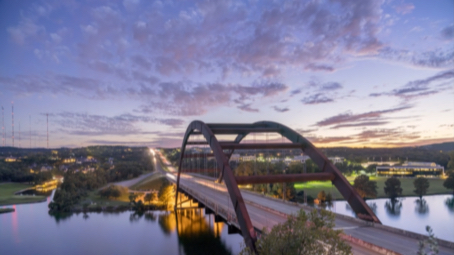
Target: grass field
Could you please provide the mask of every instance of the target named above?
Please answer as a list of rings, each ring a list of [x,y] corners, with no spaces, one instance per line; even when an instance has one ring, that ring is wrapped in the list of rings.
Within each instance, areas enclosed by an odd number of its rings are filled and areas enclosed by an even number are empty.
[[[332,192],[334,199],[343,199],[343,198],[334,185],[332,185],[330,181],[311,181],[313,182],[301,183],[296,183],[295,188],[297,191],[306,190],[307,194],[315,198],[316,198],[318,193],[323,190],[326,192]],[[440,179],[429,179],[430,186],[427,193],[428,195],[437,194],[451,194],[453,191],[446,189],[443,185],[444,179]],[[412,178],[398,178],[401,182],[401,187],[403,190],[402,196],[415,196],[417,195],[413,192],[414,188],[413,181],[416,179]],[[387,197],[384,191],[384,184],[388,177],[371,177],[370,179],[377,182],[378,198],[385,198]],[[352,185],[355,177],[348,177],[347,179]]]
[[[143,180],[142,181],[131,186],[130,189],[135,190],[159,190],[163,182],[166,177],[163,176],[158,174],[155,174]]]
[[[2,183],[4,184],[0,184],[0,205],[7,205],[18,204],[29,203],[38,202],[46,199],[46,197],[44,196],[26,196],[14,195],[15,192],[34,186],[32,185],[23,184],[17,183]]]

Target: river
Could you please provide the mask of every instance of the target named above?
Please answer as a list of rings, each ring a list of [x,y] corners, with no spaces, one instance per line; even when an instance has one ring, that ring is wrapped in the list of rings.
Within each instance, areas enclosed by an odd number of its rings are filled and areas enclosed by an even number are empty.
[[[213,215],[204,215],[202,209],[182,211],[176,215],[172,212],[154,211],[139,215],[132,212],[75,214],[57,217],[49,215],[47,206],[53,196],[49,196],[46,202],[31,204],[15,205],[16,212],[0,214],[0,254],[153,254],[180,255],[203,254],[238,254],[241,249],[242,238],[239,234],[228,235],[226,225],[222,223],[215,223]],[[452,195],[424,196],[424,202],[420,202],[414,197],[402,198],[393,208],[388,199],[367,200],[383,224],[425,234],[425,226],[430,225],[434,230],[436,237],[450,241],[454,241],[454,200]],[[346,215],[355,216],[345,201],[335,201],[331,210]]]
[[[389,226],[398,228],[426,235],[426,226],[431,226],[436,237],[442,239],[449,241],[454,242],[454,199],[453,195],[432,195],[423,197],[421,202],[418,197],[407,197],[399,198],[397,202],[393,204],[389,199],[374,199],[365,201],[374,212],[383,224]],[[345,215],[355,217],[354,213],[346,201],[335,201],[329,210]]]
[[[200,254],[238,254],[241,249],[242,238],[239,234],[227,235],[227,225],[221,223],[215,223],[213,215],[204,215],[202,210],[181,211],[177,216],[173,212],[157,211],[150,212],[140,215],[128,211],[119,213],[89,213],[85,216],[83,213],[57,217],[49,215],[47,206],[51,198],[49,196],[47,202],[12,206],[17,210],[13,213],[0,214],[0,254],[131,254],[158,254],[168,255],[179,254],[183,255]]]

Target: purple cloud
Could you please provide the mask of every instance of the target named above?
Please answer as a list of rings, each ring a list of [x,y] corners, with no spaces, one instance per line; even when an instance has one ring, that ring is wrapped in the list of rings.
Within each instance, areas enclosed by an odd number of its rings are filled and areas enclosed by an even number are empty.
[[[448,70],[427,78],[408,82],[408,83],[401,87],[393,90],[389,92],[376,93],[372,93],[368,96],[374,97],[385,96],[395,96],[401,98],[405,100],[409,100],[414,98],[436,94],[440,92],[450,88],[450,83],[454,78],[454,71]],[[442,83],[441,86],[436,87],[435,85]]]
[[[316,123],[315,125],[320,127],[324,126],[345,124],[349,123],[353,123],[357,124],[359,122],[378,121],[383,115],[387,114],[402,111],[411,108],[410,106],[405,106],[401,107],[384,110],[378,111],[373,111],[364,113],[356,114],[349,113],[341,114],[327,118],[323,120]]]
[[[332,98],[328,98],[328,97],[321,93],[317,93],[317,94],[306,97],[301,100],[303,103],[308,105],[313,104],[317,104],[333,102],[334,101]]]
[[[286,112],[290,110],[286,107],[284,108],[280,108],[276,106],[273,106],[273,109],[278,112]]]

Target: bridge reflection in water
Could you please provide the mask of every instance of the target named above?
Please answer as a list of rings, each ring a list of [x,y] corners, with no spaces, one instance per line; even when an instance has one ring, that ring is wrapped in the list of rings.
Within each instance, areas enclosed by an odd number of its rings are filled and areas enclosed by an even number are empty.
[[[234,254],[229,244],[225,243],[225,238],[221,238],[221,235],[227,235],[226,226],[223,222],[215,222],[215,216],[209,214],[205,215],[203,209],[185,209],[165,213],[158,216],[158,222],[164,233],[168,235],[176,231],[178,236],[178,242],[180,246],[180,254],[192,255],[193,254]],[[243,242],[243,238],[239,235],[229,235],[228,237],[237,241],[236,244]]]

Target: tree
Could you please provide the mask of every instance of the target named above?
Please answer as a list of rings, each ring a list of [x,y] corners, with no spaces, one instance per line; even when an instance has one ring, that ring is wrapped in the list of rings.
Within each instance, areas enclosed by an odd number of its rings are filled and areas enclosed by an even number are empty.
[[[168,183],[161,185],[158,195],[159,201],[167,207],[168,207],[174,197],[174,186]]]
[[[150,203],[152,202],[150,201],[154,201],[157,200],[157,194],[153,192],[149,192],[151,193],[147,193],[144,198],[144,201]]]
[[[365,169],[366,173],[372,174],[370,173],[375,173],[376,171],[377,164],[372,164],[368,166],[367,165],[366,171]]]
[[[354,188],[362,198],[369,197],[373,198],[377,197],[377,185],[375,181],[370,181],[368,176],[366,175],[360,175],[355,178],[353,186]]]
[[[392,199],[390,200],[395,200],[398,196],[402,194],[401,181],[394,177],[390,178],[388,178],[385,183],[384,192]]]
[[[332,192],[328,192],[326,196],[326,201],[327,203],[331,203],[333,199],[333,197],[331,193]]]
[[[444,181],[443,186],[448,189],[452,189],[453,191],[453,195],[454,193],[454,172],[451,172],[448,178]]]
[[[449,156],[450,158],[448,163],[447,166],[448,169],[454,169],[454,151],[451,151],[449,154]]]
[[[138,194],[134,193],[130,193],[129,198],[128,196],[130,203],[135,203],[136,198],[137,200]]]
[[[319,192],[317,196],[317,197],[321,204],[322,203],[326,201],[326,194],[324,190],[323,190]]]
[[[281,224],[275,225],[269,232],[264,228],[263,234],[256,243],[257,251],[260,255],[289,254],[351,254],[351,247],[342,240],[340,236],[343,230],[333,230],[334,224],[334,214],[325,210],[321,210],[319,214],[317,210],[313,210],[308,216],[302,209],[296,216],[292,215],[288,217],[287,221]],[[245,247],[240,254],[243,255],[248,255],[255,254],[249,248]]]
[[[430,226],[426,226],[426,230],[428,234],[428,236],[427,240],[423,240],[418,242],[418,248],[417,255],[421,255],[438,254],[439,250],[438,245],[438,243],[434,235],[431,227]],[[429,253],[426,252],[427,248],[429,249]]]
[[[414,193],[416,193],[422,200],[422,196],[426,194],[428,189],[430,185],[428,179],[427,179],[423,177],[419,177],[415,179],[413,183],[415,188]]]

